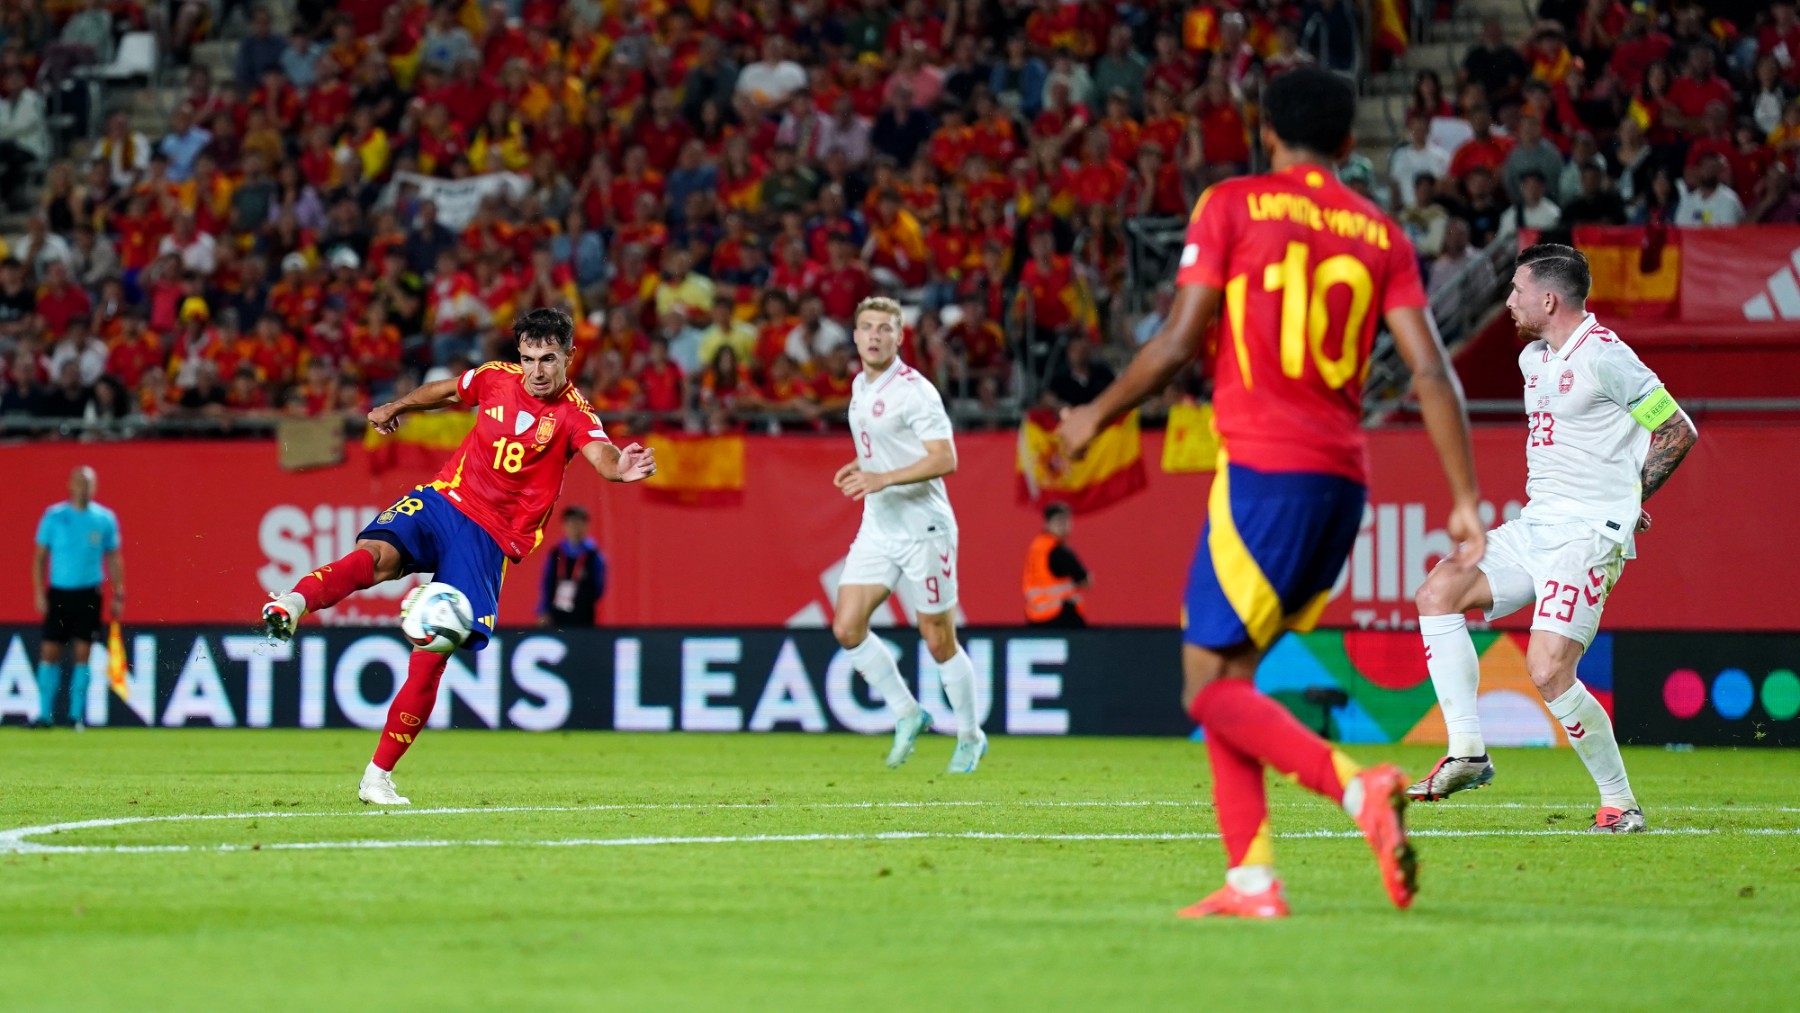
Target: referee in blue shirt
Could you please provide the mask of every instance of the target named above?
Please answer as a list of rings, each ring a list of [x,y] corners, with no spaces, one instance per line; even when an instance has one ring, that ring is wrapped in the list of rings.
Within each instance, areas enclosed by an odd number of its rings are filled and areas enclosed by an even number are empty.
[[[119,527],[113,512],[92,500],[97,478],[92,468],[84,466],[75,468],[69,480],[70,498],[47,509],[38,527],[32,573],[35,605],[44,617],[37,682],[40,694],[40,717],[33,727],[49,727],[54,721],[56,696],[60,688],[63,647],[74,641],[74,663],[68,702],[68,724],[82,725],[90,676],[89,659],[92,643],[100,634],[102,623],[102,583],[109,578],[113,593],[112,619],[122,616],[125,592]]]

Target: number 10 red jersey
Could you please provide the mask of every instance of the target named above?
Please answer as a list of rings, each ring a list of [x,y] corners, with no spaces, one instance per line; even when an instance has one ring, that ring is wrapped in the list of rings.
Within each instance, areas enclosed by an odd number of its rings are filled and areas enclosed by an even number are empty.
[[[1223,307],[1210,355],[1217,425],[1229,460],[1260,471],[1329,473],[1366,483],[1360,404],[1370,349],[1381,316],[1395,308],[1427,306],[1414,251],[1401,229],[1371,202],[1343,186],[1327,168],[1304,163],[1276,173],[1233,179],[1212,186],[1196,202],[1176,279],[1179,285],[1202,285],[1224,291]]]

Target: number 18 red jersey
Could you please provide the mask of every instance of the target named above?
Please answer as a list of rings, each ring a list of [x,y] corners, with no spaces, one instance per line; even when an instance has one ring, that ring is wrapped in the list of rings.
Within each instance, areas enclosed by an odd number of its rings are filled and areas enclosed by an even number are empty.
[[[1276,173],[1233,179],[1212,186],[1196,202],[1176,279],[1180,285],[1200,285],[1224,290],[1223,308],[1211,357],[1216,423],[1230,461],[1261,471],[1330,473],[1366,483],[1360,403],[1371,345],[1381,316],[1395,308],[1427,306],[1414,252],[1401,230],[1371,202],[1343,186],[1327,168],[1304,163]]]
[[[571,384],[544,401],[526,393],[519,365],[492,361],[462,374],[457,392],[463,402],[477,407],[477,423],[431,484],[493,537],[507,557],[516,563],[536,547],[542,537],[542,529],[562,489],[565,468],[571,458],[591,442],[611,442],[587,402]]]

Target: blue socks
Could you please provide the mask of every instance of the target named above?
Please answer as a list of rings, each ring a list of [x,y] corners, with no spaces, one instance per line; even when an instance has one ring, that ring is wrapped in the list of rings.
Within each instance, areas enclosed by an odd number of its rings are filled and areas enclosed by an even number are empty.
[[[86,664],[74,664],[71,676],[68,711],[72,721],[78,724],[85,724],[90,676],[90,666]]]
[[[40,661],[37,671],[37,684],[40,696],[40,720],[46,723],[53,723],[55,699],[61,684],[61,663],[55,663]]]

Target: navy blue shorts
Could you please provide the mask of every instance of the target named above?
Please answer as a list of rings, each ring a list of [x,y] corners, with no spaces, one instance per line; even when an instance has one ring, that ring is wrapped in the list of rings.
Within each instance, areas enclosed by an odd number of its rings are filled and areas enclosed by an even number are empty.
[[[358,535],[359,539],[375,539],[392,545],[401,553],[403,573],[429,572],[433,579],[458,588],[469,600],[476,624],[463,648],[480,651],[493,633],[507,558],[490,534],[431,487],[419,487],[382,512]]]
[[[1215,476],[1209,501],[1208,519],[1190,569],[1182,617],[1185,643],[1219,651],[1249,643],[1265,650],[1286,630],[1310,631],[1324,607],[1357,537],[1366,500],[1366,487],[1342,476],[1309,472],[1262,472],[1228,463]]]

